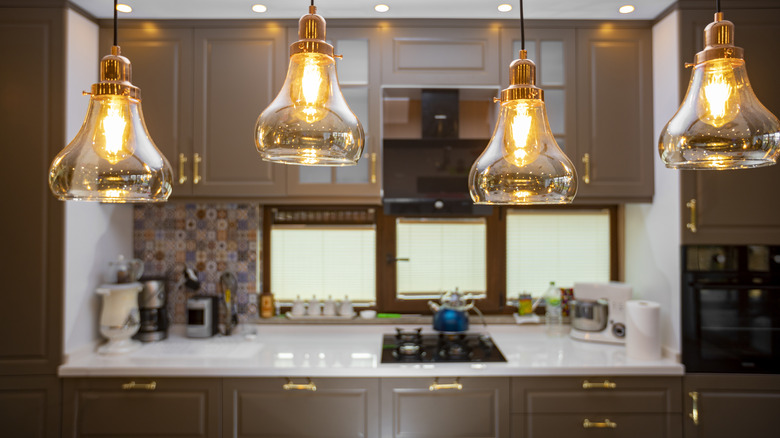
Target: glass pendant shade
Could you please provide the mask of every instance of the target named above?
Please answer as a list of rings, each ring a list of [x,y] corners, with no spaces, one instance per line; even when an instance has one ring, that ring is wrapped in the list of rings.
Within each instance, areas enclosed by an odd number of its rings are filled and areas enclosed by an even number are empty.
[[[112,54],[101,60],[101,81],[92,86],[90,102],[83,125],[73,140],[55,158],[51,165],[49,175],[49,186],[54,195],[61,200],[95,201],[109,203],[146,202],[165,202],[172,190],[173,173],[170,164],[156,147],[147,130],[143,117],[140,100],[140,90],[130,83],[131,69],[129,60],[119,55],[119,46],[112,46]]]
[[[264,160],[289,164],[320,166],[338,166],[355,165],[362,154],[364,143],[364,131],[358,119],[348,106],[339,86],[332,46],[325,41],[325,20],[316,13],[316,7],[310,5],[309,14],[302,17],[299,24],[299,40],[290,46],[290,61],[287,76],[280,92],[272,102],[260,115],[257,121],[255,140],[257,149]]]
[[[510,67],[511,86],[502,91],[500,113],[493,135],[486,148],[472,166],[469,177],[469,189],[472,200],[477,204],[500,204],[521,205],[544,204],[563,204],[573,202],[577,188],[577,180],[574,166],[558,146],[549,126],[542,90],[535,86],[536,72],[534,63],[526,58],[526,53],[523,49],[520,53],[520,59],[514,61]]]
[[[659,142],[659,153],[667,167],[681,169],[713,169],[718,170],[762,167],[774,164],[780,152],[780,121],[759,102],[749,83],[742,49],[733,45],[734,25],[723,19],[722,13],[718,13],[705,30],[706,48],[697,54],[688,90],[681,106],[663,130]]]

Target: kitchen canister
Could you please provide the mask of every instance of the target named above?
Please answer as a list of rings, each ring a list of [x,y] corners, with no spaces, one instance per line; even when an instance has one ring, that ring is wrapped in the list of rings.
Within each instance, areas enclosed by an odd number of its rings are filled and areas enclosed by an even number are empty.
[[[625,339],[626,351],[627,356],[632,359],[648,361],[661,359],[660,307],[657,302],[638,300],[628,300],[626,306],[626,335]]]

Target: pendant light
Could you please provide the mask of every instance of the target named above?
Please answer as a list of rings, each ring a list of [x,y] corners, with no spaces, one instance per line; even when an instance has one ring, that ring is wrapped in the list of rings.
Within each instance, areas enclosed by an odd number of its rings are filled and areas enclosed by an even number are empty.
[[[472,200],[477,204],[505,204],[514,205],[565,204],[573,201],[577,188],[577,180],[574,166],[557,145],[548,123],[543,90],[536,86],[536,68],[534,62],[528,59],[525,47],[523,4],[520,0],[520,8],[522,48],[519,59],[514,60],[510,66],[510,86],[501,92],[499,117],[493,135],[486,148],[472,166],[469,176],[469,188]]]
[[[355,165],[361,156],[364,143],[364,131],[358,119],[348,106],[340,89],[336,73],[333,46],[325,41],[326,24],[324,19],[318,14],[312,0],[308,13],[299,20],[299,40],[290,46],[290,63],[285,81],[279,94],[260,115],[256,124],[255,142],[258,151],[264,160],[289,164],[317,166],[340,166]]]
[[[662,131],[659,142],[659,153],[667,167],[678,169],[733,169],[752,168],[773,165],[780,153],[780,121],[760,103],[753,91],[747,76],[742,48],[734,46],[734,23],[725,20],[720,8],[720,0],[716,0],[715,20],[704,29],[706,47],[696,55],[688,91],[679,109]]]
[[[73,140],[55,158],[51,165],[49,173],[49,187],[59,200],[95,201],[109,203],[148,202],[165,202],[171,193],[173,177],[172,169],[168,161],[156,147],[147,130],[141,109],[140,90],[131,83],[131,65],[128,59],[120,55],[120,49],[117,43],[117,0],[114,0],[114,44],[109,55],[102,58],[100,65],[100,82],[91,86],[90,102],[83,125]]]

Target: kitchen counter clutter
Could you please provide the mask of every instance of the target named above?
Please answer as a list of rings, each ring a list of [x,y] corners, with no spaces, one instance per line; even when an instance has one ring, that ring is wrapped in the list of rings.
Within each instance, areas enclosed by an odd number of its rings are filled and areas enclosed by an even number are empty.
[[[102,355],[92,352],[70,355],[58,371],[60,377],[121,377],[125,376],[186,377],[470,377],[505,376],[682,376],[684,367],[672,358],[650,361],[639,361],[628,358],[624,346],[582,342],[565,337],[552,338],[545,335],[543,326],[503,325],[473,326],[471,332],[488,333],[508,362],[498,363],[441,363],[437,362],[381,364],[383,335],[394,333],[394,327],[386,325],[241,325],[234,336],[193,339],[184,337],[184,326],[173,327],[167,340],[145,344],[139,350],[123,355]],[[409,331],[423,326],[423,333],[434,333],[429,325],[406,325],[398,327]]]

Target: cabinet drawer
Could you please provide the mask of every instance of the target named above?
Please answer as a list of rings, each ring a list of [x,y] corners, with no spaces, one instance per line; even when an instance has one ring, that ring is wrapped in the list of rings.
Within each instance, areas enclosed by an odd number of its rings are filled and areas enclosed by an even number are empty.
[[[178,379],[129,378],[125,379],[68,379],[64,381],[63,437],[178,437],[219,437],[220,412],[219,407],[221,402],[220,383],[219,379]]]
[[[513,401],[512,406],[513,412],[524,412],[533,414],[548,413],[598,413],[602,412],[623,413],[681,413],[681,377],[591,377],[587,378],[561,377],[559,378],[514,378],[512,384]]]
[[[513,416],[512,427],[512,437],[535,438],[555,437],[578,438],[597,438],[601,437],[616,438],[678,438],[682,436],[682,417],[678,414],[613,414],[596,413],[592,414],[517,414]],[[592,422],[586,426],[586,421]]]

